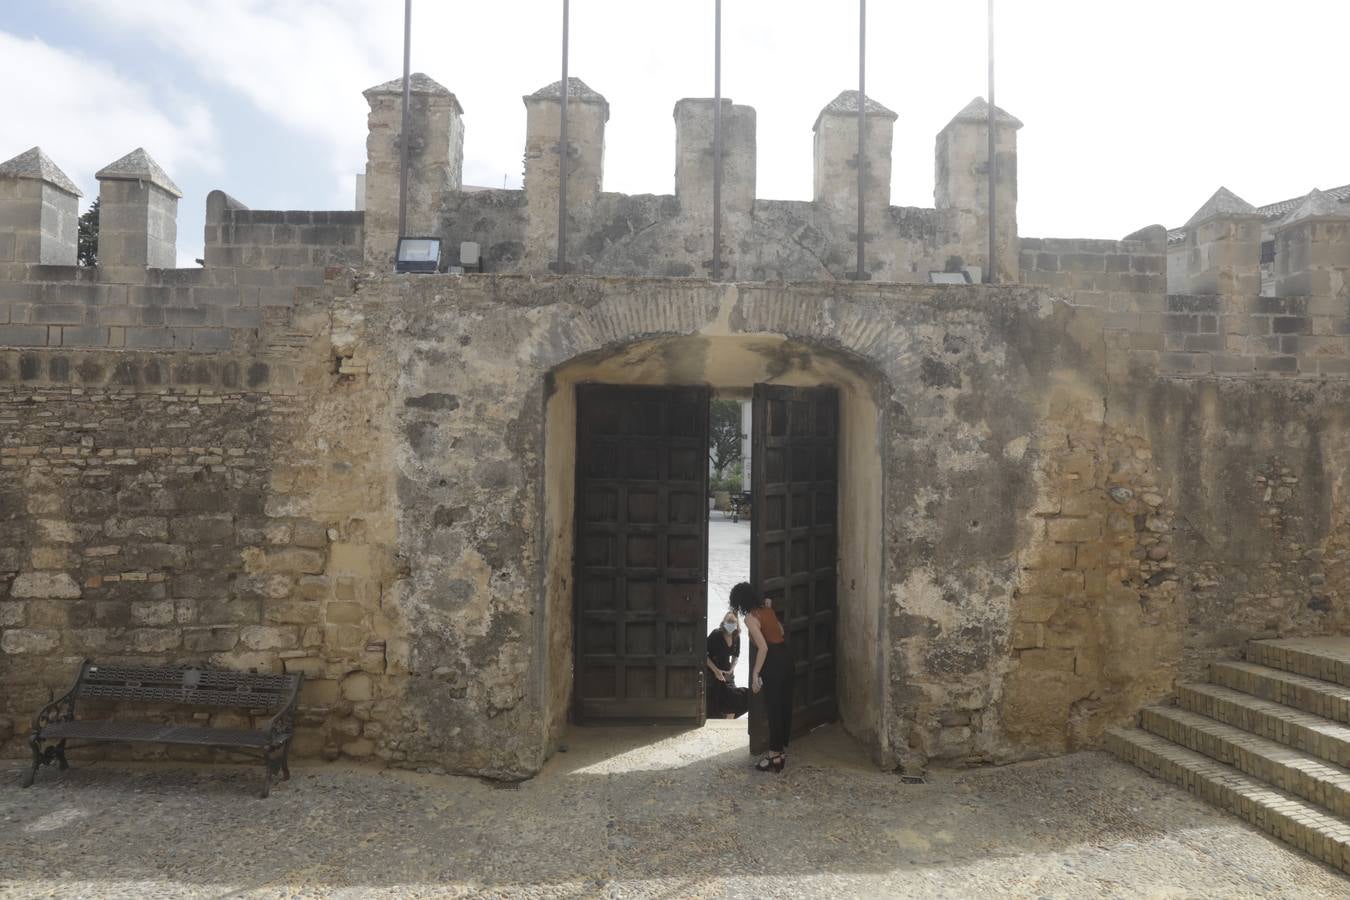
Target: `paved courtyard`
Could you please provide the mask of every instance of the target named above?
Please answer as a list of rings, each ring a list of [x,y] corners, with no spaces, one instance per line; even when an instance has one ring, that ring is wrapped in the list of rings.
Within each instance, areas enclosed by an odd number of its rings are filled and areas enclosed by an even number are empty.
[[[747,518],[735,523],[721,512],[715,511],[710,513],[709,529],[707,617],[709,630],[715,626],[727,612],[729,592],[736,583],[749,580],[750,570],[750,524]],[[748,638],[743,629],[742,638],[743,642],[742,653],[735,668],[737,685],[745,686],[749,684],[749,655]]]
[[[0,897],[417,897],[444,896],[528,897],[1321,897],[1350,896],[1350,882],[1298,853],[1100,752],[1007,767],[933,773],[928,784],[908,785],[871,767],[847,737],[828,727],[799,742],[788,771],[776,778],[748,771],[742,722],[722,722],[691,732],[654,728],[576,731],[540,777],[511,788],[465,778],[321,765],[303,766],[266,801],[254,797],[255,769],[92,763],[64,775],[45,770],[32,790],[18,789],[18,764],[0,765]]]

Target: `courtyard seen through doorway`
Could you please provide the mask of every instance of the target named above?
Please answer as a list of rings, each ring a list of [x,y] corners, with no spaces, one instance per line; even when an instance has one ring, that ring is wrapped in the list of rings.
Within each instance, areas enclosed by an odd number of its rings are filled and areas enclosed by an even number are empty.
[[[709,493],[707,622],[711,634],[728,612],[728,598],[733,585],[751,579],[751,516],[752,452],[751,448],[752,404],[747,391],[715,391],[710,405],[709,442],[710,489]],[[742,624],[740,635],[741,651],[733,670],[735,684],[741,688],[749,685],[749,638]],[[704,683],[713,674],[708,670]]]

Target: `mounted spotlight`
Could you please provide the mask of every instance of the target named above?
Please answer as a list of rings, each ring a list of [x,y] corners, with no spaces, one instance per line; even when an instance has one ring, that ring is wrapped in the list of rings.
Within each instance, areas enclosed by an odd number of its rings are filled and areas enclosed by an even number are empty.
[[[441,239],[434,237],[400,237],[398,242],[395,271],[399,273],[434,273],[439,270],[441,258]]]

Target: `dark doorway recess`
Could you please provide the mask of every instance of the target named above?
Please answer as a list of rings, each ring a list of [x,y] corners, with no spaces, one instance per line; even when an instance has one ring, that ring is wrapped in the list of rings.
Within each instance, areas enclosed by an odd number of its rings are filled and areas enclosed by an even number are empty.
[[[707,571],[708,388],[696,387],[646,387],[588,384],[577,387],[577,487],[575,593],[575,718],[580,724],[672,722],[702,724],[705,712],[702,677],[705,648]]]
[[[800,388],[761,384],[754,387],[752,423],[752,508],[751,579],[758,592],[771,602],[784,627],[794,665],[793,734],[800,734],[837,718],[836,679],[836,594],[839,401],[835,388]],[[762,696],[753,696],[750,708],[750,750],[756,754],[769,748]]]
[[[574,720],[580,724],[702,723],[704,719],[704,667],[707,589],[709,388],[582,384],[577,386],[576,483],[574,598],[575,643]],[[794,663],[794,732],[801,733],[838,718],[836,678],[838,449],[839,398],[833,387],[804,388],[759,384],[753,388],[751,582],[773,605],[785,627]],[[768,735],[761,698],[752,696],[749,724],[751,752],[764,750]]]

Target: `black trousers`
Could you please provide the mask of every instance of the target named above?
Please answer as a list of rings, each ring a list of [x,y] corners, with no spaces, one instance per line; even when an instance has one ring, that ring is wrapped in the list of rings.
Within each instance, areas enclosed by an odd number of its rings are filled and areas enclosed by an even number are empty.
[[[769,644],[761,674],[769,732],[769,747],[771,752],[781,752],[787,749],[790,735],[793,703],[793,669],[791,655],[785,644]]]
[[[708,718],[722,718],[729,714],[739,717],[746,713],[748,705],[748,689],[735,686],[732,676],[726,683],[719,681],[705,668],[704,677],[706,681],[706,709]]]

